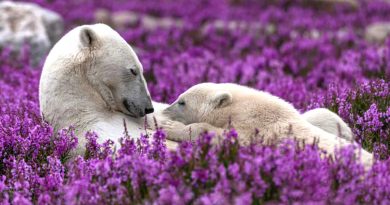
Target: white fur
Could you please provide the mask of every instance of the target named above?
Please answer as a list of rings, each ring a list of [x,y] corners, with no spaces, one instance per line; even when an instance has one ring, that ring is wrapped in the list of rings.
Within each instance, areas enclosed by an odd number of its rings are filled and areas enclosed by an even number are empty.
[[[95,131],[99,136],[99,143],[111,139],[119,149],[119,139],[124,133],[124,120],[126,121],[127,129],[131,137],[138,138],[141,133],[145,133],[144,117],[136,116],[127,109],[120,99],[128,99],[137,104],[131,104],[132,108],[137,111],[143,110],[147,106],[153,105],[155,109],[154,113],[147,115],[148,124],[154,125],[153,117],[162,118],[161,111],[166,105],[150,101],[150,95],[148,91],[142,74],[143,68],[136,54],[123,38],[116,32],[106,25],[102,24],[96,24],[77,27],[66,34],[51,50],[45,62],[41,76],[39,89],[40,109],[45,120],[54,126],[55,131],[73,125],[79,140],[79,145],[75,154],[84,154],[86,140],[84,136],[87,131]],[[138,75],[132,75],[130,70],[134,68]],[[134,89],[138,86],[142,90]],[[144,102],[151,104],[145,106]],[[174,146],[168,142],[169,147]]]
[[[168,133],[168,139],[175,140],[191,139],[196,138],[198,134],[206,130],[214,132],[219,136],[231,125],[235,128],[238,133],[240,143],[244,144],[248,144],[259,137],[264,139],[264,142],[277,142],[286,137],[294,137],[307,143],[313,143],[317,138],[319,148],[325,150],[329,155],[334,156],[335,149],[347,145],[351,144],[351,142],[325,131],[310,123],[289,103],[277,97],[265,92],[234,84],[225,83],[225,84],[203,83],[194,86],[179,96],[176,102],[163,111],[168,116],[174,121],[163,122],[164,126]],[[357,152],[362,154],[362,161],[366,167],[370,167],[373,162],[373,155],[360,148]]]
[[[312,124],[334,135],[341,137],[350,141],[353,141],[353,135],[352,131],[349,127],[338,115],[331,111],[325,108],[318,108],[316,109],[310,110],[306,112],[302,115],[304,119],[305,119]]]

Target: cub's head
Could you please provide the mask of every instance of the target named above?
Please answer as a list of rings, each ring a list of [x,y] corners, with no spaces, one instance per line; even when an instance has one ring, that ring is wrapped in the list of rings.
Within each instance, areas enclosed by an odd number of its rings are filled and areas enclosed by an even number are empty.
[[[97,24],[93,25],[88,25],[77,27],[64,36],[55,46],[52,50],[47,59],[46,65],[55,64],[54,60],[60,60],[73,69],[67,69],[71,72],[76,73],[88,82],[94,90],[98,92],[110,110],[118,111],[133,117],[141,117],[153,112],[153,108],[150,95],[143,74],[143,68],[137,56],[133,50],[119,34],[108,26],[103,24]]]
[[[166,115],[173,120],[188,124],[202,122],[206,122],[212,124],[219,117],[221,117],[222,111],[228,109],[229,104],[230,106],[233,101],[231,92],[224,88],[222,84],[208,83],[204,83],[193,86],[189,89],[178,97],[178,99],[162,112]]]

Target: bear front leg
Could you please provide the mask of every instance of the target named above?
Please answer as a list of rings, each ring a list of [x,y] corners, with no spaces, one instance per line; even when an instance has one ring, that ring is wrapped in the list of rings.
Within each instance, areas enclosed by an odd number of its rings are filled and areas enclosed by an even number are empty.
[[[161,124],[161,125],[163,129],[166,133],[167,135],[167,139],[170,140],[178,142],[189,139],[189,133],[186,126],[182,123],[177,121],[168,120],[164,120]]]
[[[196,140],[202,133],[207,132],[212,132],[216,134],[216,135],[215,139],[223,134],[224,130],[222,128],[218,128],[211,125],[207,123],[193,123],[188,125],[184,125],[183,123],[177,121],[167,120],[162,123],[162,127],[167,133],[167,139],[174,141],[192,140]]]

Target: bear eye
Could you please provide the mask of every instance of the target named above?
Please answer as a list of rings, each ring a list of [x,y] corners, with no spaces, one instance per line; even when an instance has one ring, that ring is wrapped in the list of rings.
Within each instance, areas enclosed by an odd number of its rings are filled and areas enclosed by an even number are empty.
[[[182,100],[181,100],[177,103],[181,106],[184,106],[185,104],[186,103]]]
[[[137,76],[137,71],[135,69],[131,68],[130,71],[134,76]]]

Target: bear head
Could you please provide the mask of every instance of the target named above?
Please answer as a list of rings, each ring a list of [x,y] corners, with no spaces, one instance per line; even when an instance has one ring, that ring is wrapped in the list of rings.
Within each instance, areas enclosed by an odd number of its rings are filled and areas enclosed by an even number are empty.
[[[143,67],[134,51],[122,37],[115,31],[108,26],[102,24],[80,26],[68,32],[52,49],[47,57],[41,79],[41,85],[43,93],[48,90],[53,78],[60,79],[61,75],[76,76],[82,79],[80,82],[87,84],[101,96],[109,110],[121,112],[132,117],[138,118],[153,112],[153,108],[150,95],[143,74]],[[67,70],[59,72],[59,69]],[[57,71],[56,75],[51,74]]]
[[[225,109],[230,109],[227,107],[233,103],[233,97],[231,92],[223,87],[221,84],[209,83],[202,83],[194,86],[189,89],[180,95],[176,101],[163,111],[164,114],[168,116],[172,120],[181,122],[187,125],[192,123],[205,122],[210,124],[214,124],[218,121],[214,118],[222,117],[226,111]]]

